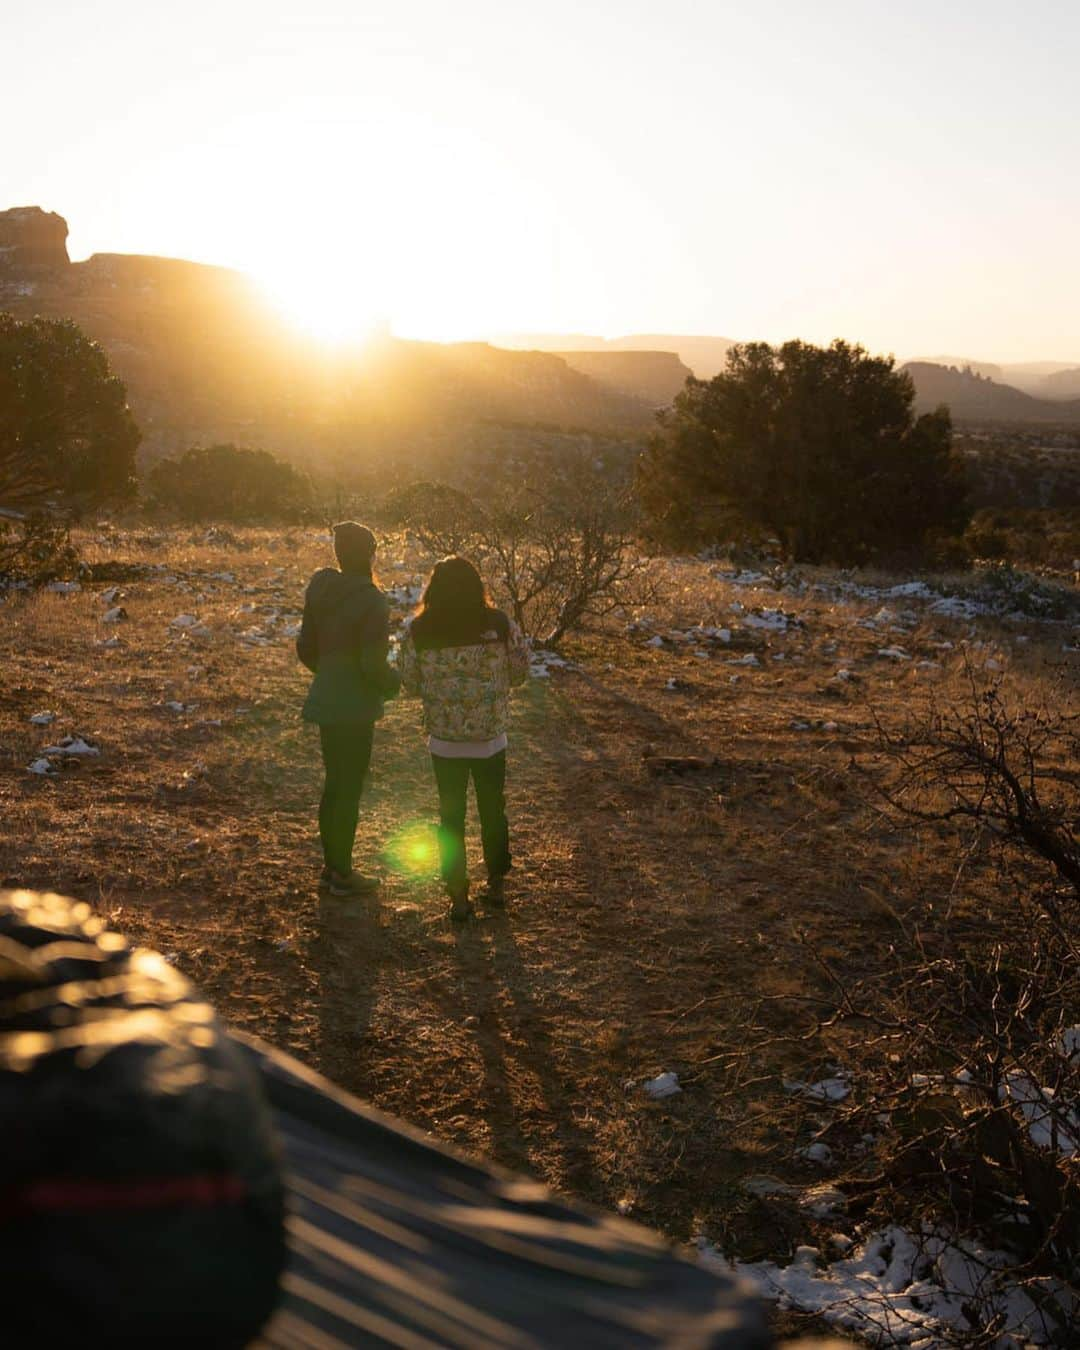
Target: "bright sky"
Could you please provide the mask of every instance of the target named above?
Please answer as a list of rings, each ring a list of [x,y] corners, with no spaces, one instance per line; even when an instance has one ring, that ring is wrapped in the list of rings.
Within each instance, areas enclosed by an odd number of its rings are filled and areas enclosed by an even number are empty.
[[[814,0],[452,0],[201,0],[156,4],[141,0],[55,0],[5,11],[0,206],[39,204],[68,218],[74,259],[99,251],[157,253],[226,264],[256,273],[315,327],[331,333],[387,316],[402,336],[451,337],[510,331],[707,333],[771,339],[849,337],[902,356],[949,353],[996,360],[1080,359],[1080,79],[1080,7],[1071,0]]]

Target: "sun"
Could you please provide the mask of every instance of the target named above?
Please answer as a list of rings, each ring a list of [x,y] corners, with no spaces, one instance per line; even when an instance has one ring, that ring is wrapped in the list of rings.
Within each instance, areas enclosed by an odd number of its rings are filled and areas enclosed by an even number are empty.
[[[260,288],[267,299],[289,325],[300,334],[327,345],[345,347],[363,344],[387,330],[388,325],[371,287],[365,285],[363,277],[345,274],[314,262],[288,270],[276,269],[274,273],[257,277]]]

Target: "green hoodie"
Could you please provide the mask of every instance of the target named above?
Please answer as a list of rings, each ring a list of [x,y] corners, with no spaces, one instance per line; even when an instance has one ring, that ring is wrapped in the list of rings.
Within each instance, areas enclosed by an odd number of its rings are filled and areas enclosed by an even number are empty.
[[[376,720],[382,716],[384,699],[395,696],[399,682],[397,674],[387,665],[389,605],[368,575],[323,568],[313,576],[307,588],[301,632],[297,640],[297,657],[315,675],[302,711],[303,720],[324,725],[352,725]]]

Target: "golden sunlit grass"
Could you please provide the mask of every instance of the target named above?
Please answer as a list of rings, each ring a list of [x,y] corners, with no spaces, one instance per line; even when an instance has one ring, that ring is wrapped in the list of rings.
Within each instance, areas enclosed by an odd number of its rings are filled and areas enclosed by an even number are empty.
[[[199,982],[228,1019],[299,1054],[348,1088],[465,1147],[533,1171],[563,1189],[630,1212],[685,1239],[701,1226],[751,1253],[788,1240],[734,1184],[745,1169],[785,1165],[769,1127],[735,1137],[716,1053],[742,1037],[748,1013],[766,995],[798,996],[818,988],[805,943],[819,942],[853,972],[871,966],[888,938],[889,911],[953,886],[956,859],[938,840],[897,833],[880,818],[851,762],[875,767],[875,714],[895,724],[961,683],[961,655],[1000,662],[1029,702],[1041,697],[1062,657],[1055,636],[1019,645],[1001,625],[929,619],[897,631],[859,626],[881,603],[841,605],[823,594],[739,590],[717,582],[704,562],[657,563],[656,625],[738,624],[734,605],[782,605],[805,622],[780,640],[759,633],[703,658],[689,645],[657,650],[613,625],[571,639],[566,651],[579,668],[530,683],[515,703],[508,782],[516,866],[509,883],[510,910],[453,932],[436,874],[435,795],[415,702],[394,703],[379,728],[356,856],[358,867],[384,866],[385,886],[375,902],[319,901],[315,812],[321,779],[316,735],[297,716],[307,681],[282,630],[298,613],[306,577],[328,557],[321,531],[235,530],[230,537],[142,528],[93,534],[81,542],[92,561],[152,565],[158,570],[119,581],[127,622],[103,623],[102,582],[73,595],[7,599],[0,610],[0,656],[11,675],[0,690],[0,881],[70,892],[89,900],[125,932],[160,949]],[[65,732],[99,741],[103,753],[38,779],[25,765]],[[683,779],[648,776],[645,753],[717,755],[717,769]],[[974,866],[957,901],[987,919],[1003,901],[990,876]],[[379,560],[386,585],[413,580],[427,562],[392,540]],[[680,1072],[685,1092],[659,1105],[624,1087],[669,1068]],[[805,1074],[803,1050],[777,1047],[761,1073]],[[196,638],[172,623],[181,613],[196,616],[210,635]],[[877,652],[901,643],[913,659],[895,663]],[[468,844],[475,874],[480,856],[473,811]],[[57,713],[48,728],[28,722],[40,710]],[[759,667],[731,664],[752,648]]]

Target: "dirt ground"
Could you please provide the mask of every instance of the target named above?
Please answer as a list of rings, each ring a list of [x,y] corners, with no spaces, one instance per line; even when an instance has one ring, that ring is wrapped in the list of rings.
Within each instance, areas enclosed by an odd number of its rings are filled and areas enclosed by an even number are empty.
[[[571,666],[531,680],[515,701],[508,791],[516,860],[507,910],[452,929],[432,867],[434,791],[415,702],[393,703],[379,727],[356,853],[357,866],[381,868],[386,883],[373,901],[320,900],[314,815],[321,781],[316,734],[297,717],[307,682],[289,637],[309,571],[327,561],[327,544],[312,532],[241,531],[232,536],[102,530],[83,541],[88,559],[112,565],[75,593],[9,597],[0,607],[0,646],[7,675],[0,690],[0,881],[82,896],[127,934],[157,947],[203,988],[227,1020],[292,1052],[359,1096],[473,1152],[541,1177],[559,1190],[632,1215],[684,1242],[703,1234],[732,1254],[784,1257],[803,1232],[789,1213],[739,1188],[750,1172],[808,1179],[775,1115],[744,1124],[747,1101],[783,1074],[805,1078],[820,1066],[811,1048],[779,1047],[759,1069],[766,1086],[732,1093],[725,1058],[766,999],[820,990],[811,945],[857,972],[873,966],[889,936],[888,911],[952,886],[956,862],[941,841],[900,831],[882,815],[865,783],[880,765],[874,714],[897,725],[955,683],[962,656],[988,680],[1002,672],[1029,698],[1076,687],[1077,662],[1060,627],[937,617],[912,601],[868,599],[733,584],[704,561],[658,563],[659,599],[633,632],[613,621],[565,644]],[[35,776],[26,767],[65,732],[99,743],[101,755],[60,760],[58,773]],[[379,561],[385,586],[415,581],[424,562],[392,540]],[[644,757],[654,753],[715,757],[715,765],[683,775],[651,775]],[[728,627],[732,640],[664,641],[664,633],[698,624]],[[782,630],[745,625],[754,607],[782,608],[799,621]],[[641,1084],[664,1071],[678,1073],[681,1093],[652,1102]],[[996,898],[976,874],[969,902],[991,912]],[[107,585],[128,616],[107,624]],[[780,1029],[794,1003],[768,1004]],[[43,710],[57,714],[47,727],[28,720]]]

